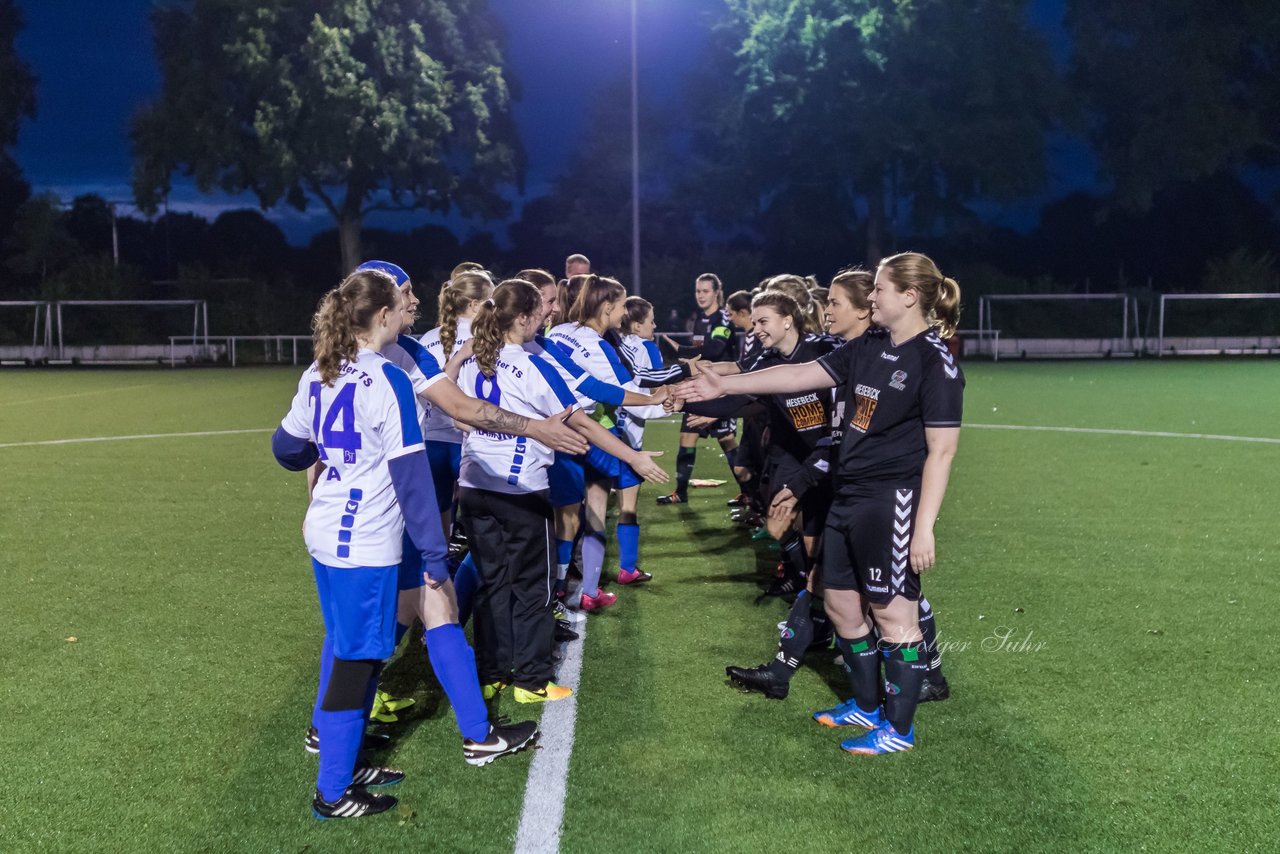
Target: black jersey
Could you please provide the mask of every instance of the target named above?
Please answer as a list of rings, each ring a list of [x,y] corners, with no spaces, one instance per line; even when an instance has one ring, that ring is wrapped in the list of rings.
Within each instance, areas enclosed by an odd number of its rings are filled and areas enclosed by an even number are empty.
[[[749,371],[764,349],[754,333],[749,332],[743,336],[740,348],[741,352],[737,358],[737,364],[740,372]]]
[[[818,360],[836,382],[836,417],[844,427],[835,459],[835,486],[842,494],[920,482],[927,451],[924,427],[960,427],[965,379],[958,364],[932,328],[894,347],[887,330],[873,330]]]
[[[764,404],[769,418],[770,434],[770,453],[785,453],[798,461],[804,461],[824,439],[829,438],[833,407],[831,391],[825,389],[817,391],[760,395],[759,400]],[[748,371],[757,371],[784,364],[799,364],[816,360],[833,352],[834,341],[824,336],[805,335],[797,344],[791,354],[784,356],[775,349],[763,349]]]
[[[677,348],[680,358],[692,358],[700,356],[708,362],[733,361],[737,358],[737,342],[733,326],[726,310],[720,307],[710,314],[700,313],[694,322],[691,344]]]

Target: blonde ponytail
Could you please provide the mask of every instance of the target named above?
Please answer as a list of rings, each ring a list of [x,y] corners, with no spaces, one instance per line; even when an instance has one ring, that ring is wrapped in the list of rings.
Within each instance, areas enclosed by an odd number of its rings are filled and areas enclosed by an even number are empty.
[[[520,279],[510,279],[502,282],[493,292],[492,297],[486,300],[472,322],[472,341],[473,353],[482,374],[487,377],[493,377],[496,371],[497,357],[505,342],[506,336],[520,316],[528,316],[540,313],[542,299],[539,290],[530,283]]]
[[[446,360],[452,356],[457,339],[458,319],[474,301],[485,301],[493,291],[493,281],[484,270],[468,270],[457,274],[440,292],[438,299],[438,311],[441,331],[440,335],[444,356]]]
[[[360,270],[353,273],[323,297],[312,320],[313,349],[321,380],[327,386],[331,386],[338,376],[343,362],[353,360],[358,352],[358,335],[370,327],[374,315],[383,308],[396,309],[398,294],[394,279],[384,272],[377,270]]]
[[[919,295],[918,304],[928,324],[936,329],[939,337],[946,339],[954,335],[959,323],[961,292],[958,283],[953,279],[943,275],[931,258],[920,253],[905,252],[883,259],[878,268],[887,274],[888,281],[901,293],[914,288]]]

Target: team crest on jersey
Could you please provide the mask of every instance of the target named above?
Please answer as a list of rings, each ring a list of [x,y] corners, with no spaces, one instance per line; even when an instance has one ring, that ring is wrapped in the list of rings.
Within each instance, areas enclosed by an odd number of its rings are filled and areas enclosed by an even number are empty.
[[[353,449],[344,449],[344,464],[353,465],[356,463],[356,451]]]
[[[899,390],[905,390],[905,382],[909,375],[905,371],[897,370],[893,374],[889,385],[893,388]]]

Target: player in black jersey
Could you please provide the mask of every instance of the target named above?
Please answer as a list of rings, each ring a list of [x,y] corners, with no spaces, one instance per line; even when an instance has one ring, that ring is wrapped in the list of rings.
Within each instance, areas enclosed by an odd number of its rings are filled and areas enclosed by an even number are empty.
[[[712,273],[704,273],[695,280],[695,300],[700,311],[694,325],[691,344],[684,346],[677,345],[664,335],[665,344],[676,349],[677,356],[682,359],[698,358],[703,362],[731,362],[736,358],[737,344],[733,326],[726,311],[721,307],[722,287],[719,277]],[[687,416],[682,422],[679,448],[676,462],[677,482],[675,493],[657,498],[657,504],[679,504],[688,502],[688,485],[694,469],[697,440],[710,436],[718,440],[736,482],[740,474],[734,469],[737,448],[736,425],[734,419],[723,419],[708,427],[697,429],[690,427]]]
[[[844,431],[833,462],[835,494],[824,531],[822,574],[828,612],[838,632],[837,642],[849,677],[852,698],[832,709],[814,714],[817,721],[830,726],[858,726],[869,731],[841,743],[847,752],[872,755],[912,749],[915,738],[913,720],[927,663],[918,617],[919,575],[936,563],[934,530],[959,438],[964,378],[942,339],[953,335],[959,316],[960,289],[954,280],[943,276],[931,259],[916,253],[902,253],[881,261],[871,299],[873,321],[880,327],[814,362],[725,377],[703,372],[680,386],[677,396],[686,401],[707,400],[730,393],[771,394],[826,389],[836,382],[836,415]],[[880,635],[879,642],[865,619],[864,603],[868,603]],[[880,702],[882,659],[884,704]]]

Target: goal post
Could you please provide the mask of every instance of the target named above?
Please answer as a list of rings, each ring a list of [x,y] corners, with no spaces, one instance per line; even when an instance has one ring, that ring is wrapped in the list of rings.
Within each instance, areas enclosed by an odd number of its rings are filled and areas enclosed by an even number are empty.
[[[978,337],[981,344],[989,346],[993,357],[1103,357],[1115,355],[1136,355],[1142,350],[1136,298],[1124,293],[1101,293],[1097,294],[992,294],[978,297]]]
[[[0,361],[20,361],[28,363],[37,362],[49,358],[53,348],[53,327],[51,302],[42,300],[1,300],[0,309],[34,309],[33,316],[31,343],[29,347],[25,345],[10,345],[0,340]]]
[[[208,357],[210,350],[207,301],[202,299],[180,300],[62,300],[51,303],[50,309],[56,331],[57,357],[60,361],[147,361],[165,359],[170,353],[168,338],[153,327],[147,331],[156,333],[156,342],[148,344],[125,344],[97,342],[68,341],[64,309],[91,308],[99,309],[118,308],[148,309],[159,308],[190,310],[190,325],[193,348],[198,349],[202,356]]]
[[[1280,293],[1199,293],[1195,294],[1160,294],[1157,335],[1154,340],[1155,355],[1268,355],[1280,353]],[[1200,307],[1196,312],[1178,311],[1177,306]]]

